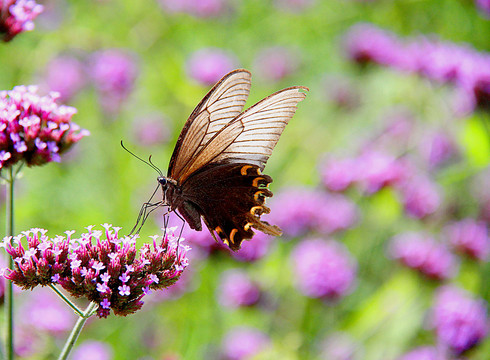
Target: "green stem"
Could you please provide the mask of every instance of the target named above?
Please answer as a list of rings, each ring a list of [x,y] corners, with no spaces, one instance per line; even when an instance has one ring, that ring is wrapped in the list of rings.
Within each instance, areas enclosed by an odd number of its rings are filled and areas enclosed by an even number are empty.
[[[5,304],[6,334],[5,346],[6,348],[6,360],[14,360],[14,345],[13,322],[13,286],[11,281],[8,281],[6,285],[5,294]],[[7,188],[6,211],[6,236],[14,236],[14,183],[15,177],[13,168],[9,166],[8,171]],[[9,256],[8,267],[13,270],[13,261],[12,257]]]
[[[84,313],[72,302],[58,289],[57,289],[55,285],[51,284],[49,284],[49,287],[53,289],[60,298],[74,310],[76,314],[83,318],[84,314]]]
[[[69,337],[66,342],[62,351],[57,360],[65,360],[67,359],[77,340],[81,331],[87,320],[90,316],[94,314],[94,313],[98,307],[98,303],[91,302],[79,318],[76,323]]]

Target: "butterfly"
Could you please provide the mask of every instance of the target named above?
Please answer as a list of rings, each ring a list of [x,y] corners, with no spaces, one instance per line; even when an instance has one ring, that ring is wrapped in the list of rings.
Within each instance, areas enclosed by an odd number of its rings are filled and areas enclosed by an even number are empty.
[[[227,74],[217,82],[191,113],[181,132],[170,160],[167,177],[162,175],[157,178],[163,193],[163,200],[155,204],[145,203],[154,206],[166,205],[170,207],[170,211],[177,211],[193,230],[201,231],[203,221],[216,241],[216,233],[223,242],[235,251],[239,250],[243,240],[252,239],[255,229],[271,235],[282,235],[281,228],[261,220],[261,215],[271,211],[265,204],[266,198],[273,196],[267,185],[273,181],[271,177],[261,173],[286,125],[295,113],[298,103],[305,98],[308,88],[301,86],[290,87],[276,92],[243,111],[251,86],[251,73],[243,69],[237,69]]]

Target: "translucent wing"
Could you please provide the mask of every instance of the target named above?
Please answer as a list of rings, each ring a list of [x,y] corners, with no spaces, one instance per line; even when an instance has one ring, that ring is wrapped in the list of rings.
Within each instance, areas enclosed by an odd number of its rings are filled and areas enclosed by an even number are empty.
[[[251,84],[251,75],[249,71],[242,69],[237,69],[227,74],[211,89],[194,110],[183,127],[169,164],[168,174],[171,178],[180,179],[185,171],[193,161],[195,157],[218,132],[222,128],[241,113],[248,97]]]
[[[309,91],[306,87],[297,86],[284,89],[265,98],[242,113],[219,130],[200,150],[190,161],[183,170],[179,181],[183,182],[189,175],[207,164],[220,162],[239,163],[244,163],[256,165],[262,170],[271,154],[285,127],[296,111],[298,103],[305,98],[306,94],[302,91]]]

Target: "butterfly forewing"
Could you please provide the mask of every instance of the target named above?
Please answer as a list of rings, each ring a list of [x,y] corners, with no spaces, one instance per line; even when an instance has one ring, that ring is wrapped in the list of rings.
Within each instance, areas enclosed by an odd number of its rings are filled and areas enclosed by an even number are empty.
[[[189,164],[215,134],[227,124],[241,113],[248,97],[251,84],[251,75],[249,71],[243,69],[239,69],[231,72],[223,77],[208,93],[194,110],[184,126],[170,161],[168,174],[172,179],[181,180],[183,173],[188,173]]]

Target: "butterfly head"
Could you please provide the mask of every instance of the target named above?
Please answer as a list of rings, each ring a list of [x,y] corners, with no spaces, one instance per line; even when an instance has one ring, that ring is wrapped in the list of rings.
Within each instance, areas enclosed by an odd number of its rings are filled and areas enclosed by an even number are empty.
[[[162,176],[158,176],[160,177],[157,177],[157,180],[164,190],[166,189],[168,185],[168,181],[166,177]]]

